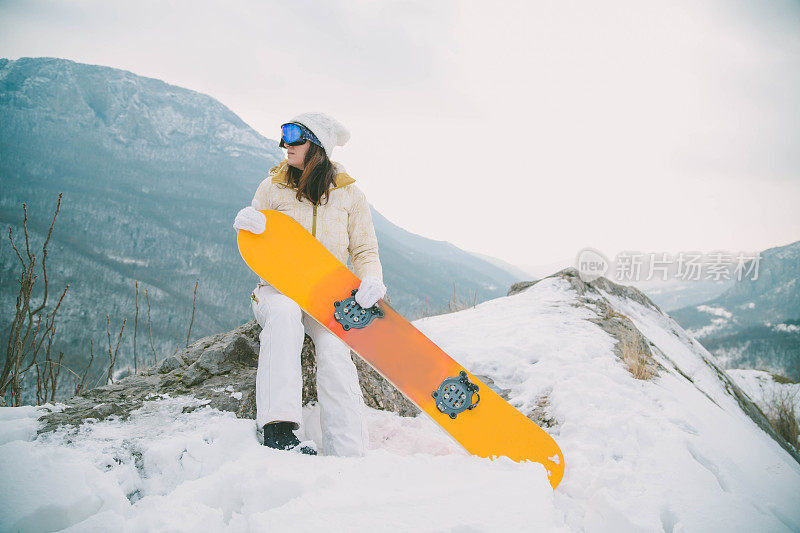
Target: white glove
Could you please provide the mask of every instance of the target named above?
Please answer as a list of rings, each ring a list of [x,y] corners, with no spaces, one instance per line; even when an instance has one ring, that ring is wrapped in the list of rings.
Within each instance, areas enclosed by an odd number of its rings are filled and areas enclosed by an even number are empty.
[[[365,276],[361,283],[355,296],[355,301],[363,308],[368,308],[373,306],[380,299],[386,294],[386,287],[377,277],[371,276]]]
[[[245,230],[257,234],[264,233],[266,226],[266,216],[262,213],[251,206],[249,206],[242,209],[237,213],[233,226],[237,230]]]

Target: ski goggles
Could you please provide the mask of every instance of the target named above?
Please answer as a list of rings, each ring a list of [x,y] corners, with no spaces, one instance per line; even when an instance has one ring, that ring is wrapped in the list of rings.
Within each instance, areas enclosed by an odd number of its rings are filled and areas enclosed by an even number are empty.
[[[281,126],[282,133],[281,138],[280,147],[285,148],[286,145],[293,146],[297,146],[303,144],[307,139],[322,148],[322,144],[318,139],[309,129],[301,124],[293,123],[286,123]]]

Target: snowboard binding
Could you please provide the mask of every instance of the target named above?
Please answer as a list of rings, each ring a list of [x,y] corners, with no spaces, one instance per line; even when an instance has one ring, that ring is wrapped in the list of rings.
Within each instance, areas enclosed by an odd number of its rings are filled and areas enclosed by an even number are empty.
[[[352,328],[363,328],[370,324],[374,318],[383,318],[384,312],[376,305],[366,309],[361,307],[355,300],[355,295],[358,289],[353,289],[350,297],[333,303],[335,308],[334,315],[335,320],[340,323],[345,331],[347,331]]]
[[[437,390],[432,393],[432,397],[436,400],[436,406],[441,412],[449,415],[451,419],[455,419],[458,414],[466,410],[472,410],[478,405],[480,398],[478,391],[479,387],[468,379],[466,372],[462,370],[457,377],[449,377],[443,380]],[[471,404],[473,393],[478,398]]]

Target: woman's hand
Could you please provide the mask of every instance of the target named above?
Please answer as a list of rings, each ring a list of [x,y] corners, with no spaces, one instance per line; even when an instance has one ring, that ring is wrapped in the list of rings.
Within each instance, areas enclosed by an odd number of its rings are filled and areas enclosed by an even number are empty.
[[[266,216],[262,213],[251,206],[249,206],[242,209],[237,213],[233,226],[237,230],[244,230],[249,231],[255,234],[259,234],[264,232],[266,227]]]
[[[376,277],[372,276],[365,276],[361,283],[355,296],[355,301],[363,308],[368,308],[373,306],[380,299],[386,294],[386,288],[382,281]]]

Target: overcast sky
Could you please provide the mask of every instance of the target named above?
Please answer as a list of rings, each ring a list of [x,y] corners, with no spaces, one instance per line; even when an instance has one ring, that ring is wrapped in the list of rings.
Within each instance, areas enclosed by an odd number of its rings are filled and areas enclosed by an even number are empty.
[[[753,251],[800,240],[800,2],[776,1],[530,1],[514,3],[430,1],[273,2],[261,1],[0,1],[0,58],[49,56],[115,67],[209,94],[224,103],[264,136],[277,139],[280,125],[299,112],[318,110],[334,115],[352,131],[351,141],[331,154],[354,176],[374,207],[398,225],[414,232],[528,267],[573,257],[587,245],[612,256],[618,252]]]

